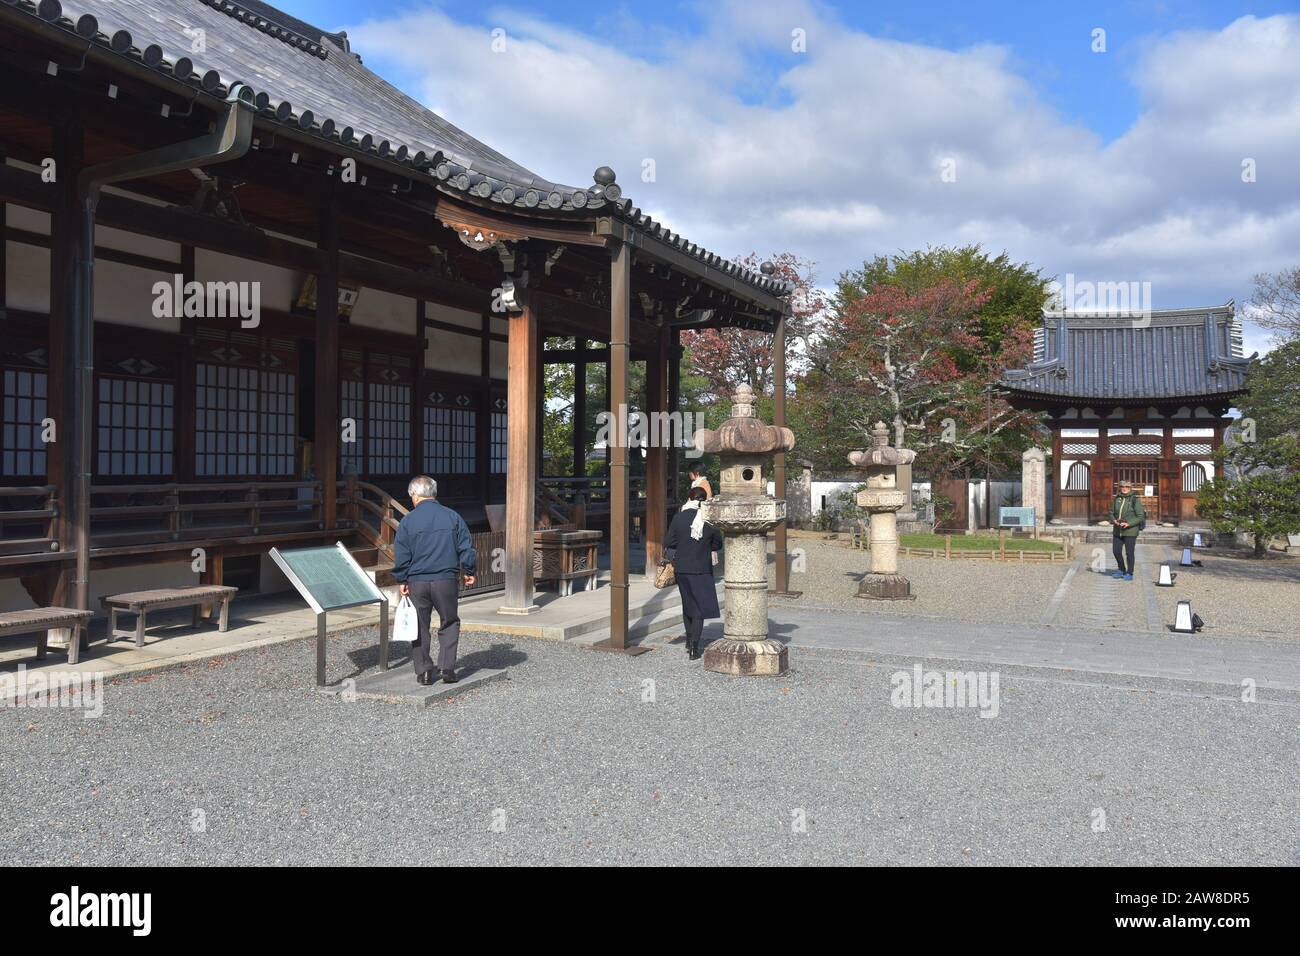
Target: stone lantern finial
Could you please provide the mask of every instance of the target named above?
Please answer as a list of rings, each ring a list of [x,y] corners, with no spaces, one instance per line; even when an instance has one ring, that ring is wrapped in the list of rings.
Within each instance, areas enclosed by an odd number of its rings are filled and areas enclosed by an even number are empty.
[[[731,413],[733,418],[747,418],[755,416],[755,395],[751,386],[747,383],[742,383],[737,388],[732,397],[733,403]]]

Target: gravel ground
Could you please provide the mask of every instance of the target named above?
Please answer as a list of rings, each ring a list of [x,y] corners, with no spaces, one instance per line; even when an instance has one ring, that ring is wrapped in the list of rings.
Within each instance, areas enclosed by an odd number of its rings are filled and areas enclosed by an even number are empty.
[[[1207,622],[1202,634],[1211,635],[1243,634],[1261,638],[1300,642],[1300,556],[1273,555],[1263,560],[1244,557],[1237,553],[1196,551],[1194,557],[1204,565],[1199,568],[1178,568],[1181,550],[1162,549],[1161,558],[1168,558],[1177,574],[1174,588],[1155,588],[1164,621],[1173,622],[1177,600],[1190,600],[1194,611]]]
[[[999,716],[982,720],[974,710],[894,709],[889,676],[899,668],[855,654],[799,651],[786,678],[739,680],[706,673],[674,647],[627,659],[544,642],[467,634],[461,646],[465,666],[510,666],[510,678],[424,710],[321,696],[310,686],[315,644],[299,641],[110,684],[104,717],[90,721],[73,711],[0,711],[0,755],[11,771],[0,781],[0,857],[9,863],[108,864],[405,863],[660,864],[772,863],[1027,864],[1297,864],[1300,754],[1294,746],[1298,706],[1067,680],[1003,668]],[[374,663],[373,633],[353,632],[330,641],[331,681]],[[1098,807],[1106,813],[1106,832],[1091,828]],[[791,826],[803,814],[806,833]]]
[[[788,550],[803,549],[802,572],[797,561],[791,574],[790,589],[804,593],[797,603],[804,605],[848,606],[858,610],[874,610],[890,614],[911,614],[976,622],[1002,621],[1037,624],[1070,565],[1066,562],[1004,562],[979,559],[952,559],[899,556],[899,571],[910,580],[916,600],[880,602],[856,598],[858,583],[870,569],[870,552],[848,547],[847,542],[790,536]]]

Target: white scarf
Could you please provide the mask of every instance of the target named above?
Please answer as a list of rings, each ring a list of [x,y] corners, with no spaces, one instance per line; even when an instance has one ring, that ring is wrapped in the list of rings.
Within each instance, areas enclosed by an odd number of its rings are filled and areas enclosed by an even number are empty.
[[[689,500],[681,506],[681,511],[694,510],[696,513],[691,525],[690,531],[692,539],[701,541],[705,522],[704,514],[700,509],[700,502],[695,500]]]

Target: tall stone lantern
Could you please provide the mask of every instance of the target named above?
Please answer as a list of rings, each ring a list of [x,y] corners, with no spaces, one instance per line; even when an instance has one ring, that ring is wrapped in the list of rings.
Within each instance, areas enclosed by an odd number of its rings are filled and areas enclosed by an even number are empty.
[[[883,422],[877,422],[872,431],[872,445],[869,449],[850,452],[847,458],[851,464],[865,471],[867,488],[858,493],[856,504],[870,512],[870,536],[871,571],[859,585],[858,597],[882,600],[909,600],[913,598],[908,580],[897,572],[898,540],[897,513],[908,501],[909,496],[898,485],[897,477],[900,465],[910,465],[915,459],[916,451],[888,446],[888,429]]]
[[[719,495],[704,504],[705,519],[721,531],[725,542],[725,601],[723,638],[708,645],[703,661],[706,670],[735,675],[777,675],[785,672],[788,662],[785,644],[768,638],[767,595],[767,535],[785,516],[786,502],[766,494],[767,469],[771,454],[792,450],[795,440],[792,430],[766,424],[756,416],[754,391],[748,384],[741,384],[733,396],[732,416],[716,430],[700,429],[695,435],[695,447],[704,452],[719,454],[721,465]]]

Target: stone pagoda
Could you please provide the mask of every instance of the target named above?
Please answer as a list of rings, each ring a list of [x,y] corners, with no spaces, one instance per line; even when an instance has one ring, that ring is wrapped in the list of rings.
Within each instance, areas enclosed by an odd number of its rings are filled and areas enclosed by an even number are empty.
[[[733,396],[732,416],[716,430],[702,429],[696,433],[695,448],[720,455],[720,494],[702,505],[706,519],[723,533],[725,544],[725,601],[723,638],[708,645],[703,660],[706,670],[734,675],[779,675],[787,669],[787,650],[783,643],[768,638],[767,595],[767,535],[785,516],[785,501],[766,494],[767,468],[771,454],[791,451],[796,440],[790,428],[768,425],[756,416],[754,389],[743,383]]]

